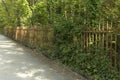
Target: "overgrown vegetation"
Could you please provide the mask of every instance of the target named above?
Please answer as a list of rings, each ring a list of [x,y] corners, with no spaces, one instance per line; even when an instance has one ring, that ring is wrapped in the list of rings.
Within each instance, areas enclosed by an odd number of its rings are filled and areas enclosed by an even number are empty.
[[[82,31],[88,29],[93,29],[98,28],[97,25],[102,22],[106,21],[111,22],[113,22],[113,28],[118,28],[120,24],[120,19],[119,21],[120,13],[120,0],[70,0],[1,0],[0,11],[0,26],[11,26],[15,27],[20,26],[33,26],[37,25],[38,26],[45,25],[50,26],[54,29],[55,35],[54,46],[46,55],[53,58],[54,59],[58,59],[64,64],[68,66],[75,71],[79,73],[83,73],[86,75],[92,76],[95,80],[120,80],[118,72],[115,68],[109,66],[109,64],[111,64],[109,60],[110,60],[108,56],[106,55],[105,54],[103,58],[103,54],[107,53],[100,47],[96,49],[95,47],[91,47],[91,50],[88,52],[84,50],[81,46],[84,46],[78,42],[81,42],[79,41],[78,41]],[[74,41],[75,37],[79,38],[78,39]],[[93,51],[96,50],[95,52]]]

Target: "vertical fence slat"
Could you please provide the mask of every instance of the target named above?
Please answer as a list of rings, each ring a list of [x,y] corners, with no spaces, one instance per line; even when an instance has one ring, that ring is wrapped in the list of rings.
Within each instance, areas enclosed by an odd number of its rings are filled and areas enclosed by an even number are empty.
[[[117,40],[117,35],[115,33],[115,47],[114,60],[114,66],[117,67],[117,42],[116,44]]]

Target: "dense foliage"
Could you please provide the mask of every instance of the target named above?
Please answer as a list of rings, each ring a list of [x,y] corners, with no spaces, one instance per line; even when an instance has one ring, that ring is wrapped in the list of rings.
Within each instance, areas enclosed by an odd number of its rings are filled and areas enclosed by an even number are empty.
[[[53,48],[47,55],[55,59],[58,59],[63,63],[79,73],[83,73],[90,76],[94,77],[94,80],[119,80],[117,71],[113,67],[111,71],[108,67],[109,67],[110,62],[109,61],[109,57],[106,55],[103,59],[102,54],[102,53],[106,53],[100,48],[98,48],[98,52],[96,53],[92,53],[93,48],[91,49],[90,53],[86,53],[85,51],[81,50],[81,44],[79,43],[74,43],[73,41],[73,37],[76,36],[80,36],[81,32],[82,31],[86,29],[90,29],[98,27],[96,25],[92,26],[94,24],[98,24],[101,22],[106,21],[113,22],[114,28],[119,27],[120,23],[120,0],[1,0],[0,4],[0,25],[1,27],[6,26],[32,26],[36,25],[38,26],[45,25],[50,26],[54,29],[55,35],[55,44]],[[93,55],[92,59],[91,55]]]

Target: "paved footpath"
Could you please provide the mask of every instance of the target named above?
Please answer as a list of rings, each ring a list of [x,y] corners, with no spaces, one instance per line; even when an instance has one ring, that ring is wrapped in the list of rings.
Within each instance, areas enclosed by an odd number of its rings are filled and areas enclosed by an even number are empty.
[[[36,56],[35,57],[32,53],[31,55],[32,52],[33,51],[19,44],[17,44],[17,43],[2,35],[0,35],[0,80],[83,80],[81,79],[74,78],[70,75],[64,74],[60,72],[59,73],[60,69],[56,69],[56,70],[49,65],[51,64],[48,64],[44,61]]]

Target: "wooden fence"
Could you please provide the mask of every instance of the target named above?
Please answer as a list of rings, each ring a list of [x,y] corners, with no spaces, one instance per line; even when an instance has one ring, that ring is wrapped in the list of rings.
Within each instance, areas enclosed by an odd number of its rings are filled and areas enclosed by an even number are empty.
[[[101,49],[99,50],[104,51],[103,55],[106,54],[110,57],[110,60],[112,64],[109,65],[116,67],[114,68],[117,68],[120,72],[120,44],[119,39],[120,41],[119,31],[113,30],[111,25],[108,25],[107,23],[107,27],[101,26],[99,25],[97,29],[87,30],[83,31],[79,36],[74,36],[73,38],[73,42],[74,44],[78,44],[80,45],[82,50],[83,50],[87,53],[90,53],[92,51],[97,52],[97,51],[100,47]],[[6,27],[4,31],[5,35],[6,35],[20,42],[24,43],[24,45],[27,45],[32,48],[50,49],[53,47],[54,43],[54,34],[55,34],[53,30],[54,29],[48,28],[18,28],[20,27],[16,28],[8,28]]]
[[[100,52],[104,51],[103,54],[103,55],[106,54],[108,55],[112,64],[109,65],[115,67],[120,73],[120,33],[118,29],[114,30],[113,28],[112,30],[112,24],[108,24],[107,22],[106,27],[103,25],[98,25],[98,27],[96,29],[86,30],[81,33],[80,37],[82,38],[80,38],[81,42],[80,40],[81,47],[84,50],[89,53],[92,51],[94,52],[98,52],[98,49],[102,51]]]
[[[101,31],[103,30],[95,30],[93,31],[84,31],[81,38],[83,38],[83,41],[80,43],[84,46],[83,49],[84,50],[89,53],[92,51],[97,52],[98,52],[98,49],[102,51],[100,52],[104,51],[103,55],[106,54],[110,57],[110,60],[112,64],[110,65],[116,67],[120,72],[120,53],[119,49],[120,49],[119,43],[120,45],[119,39],[120,41],[120,37],[116,32],[109,30],[104,31],[106,30]]]
[[[53,42],[53,38],[54,40],[53,34],[54,34],[52,29],[50,28],[45,29],[47,28],[29,28],[21,27],[13,28],[9,28],[5,27],[4,30],[4,34],[12,38],[13,39],[18,41],[22,43],[27,46],[32,47],[30,48],[35,48],[48,49],[52,48]]]

